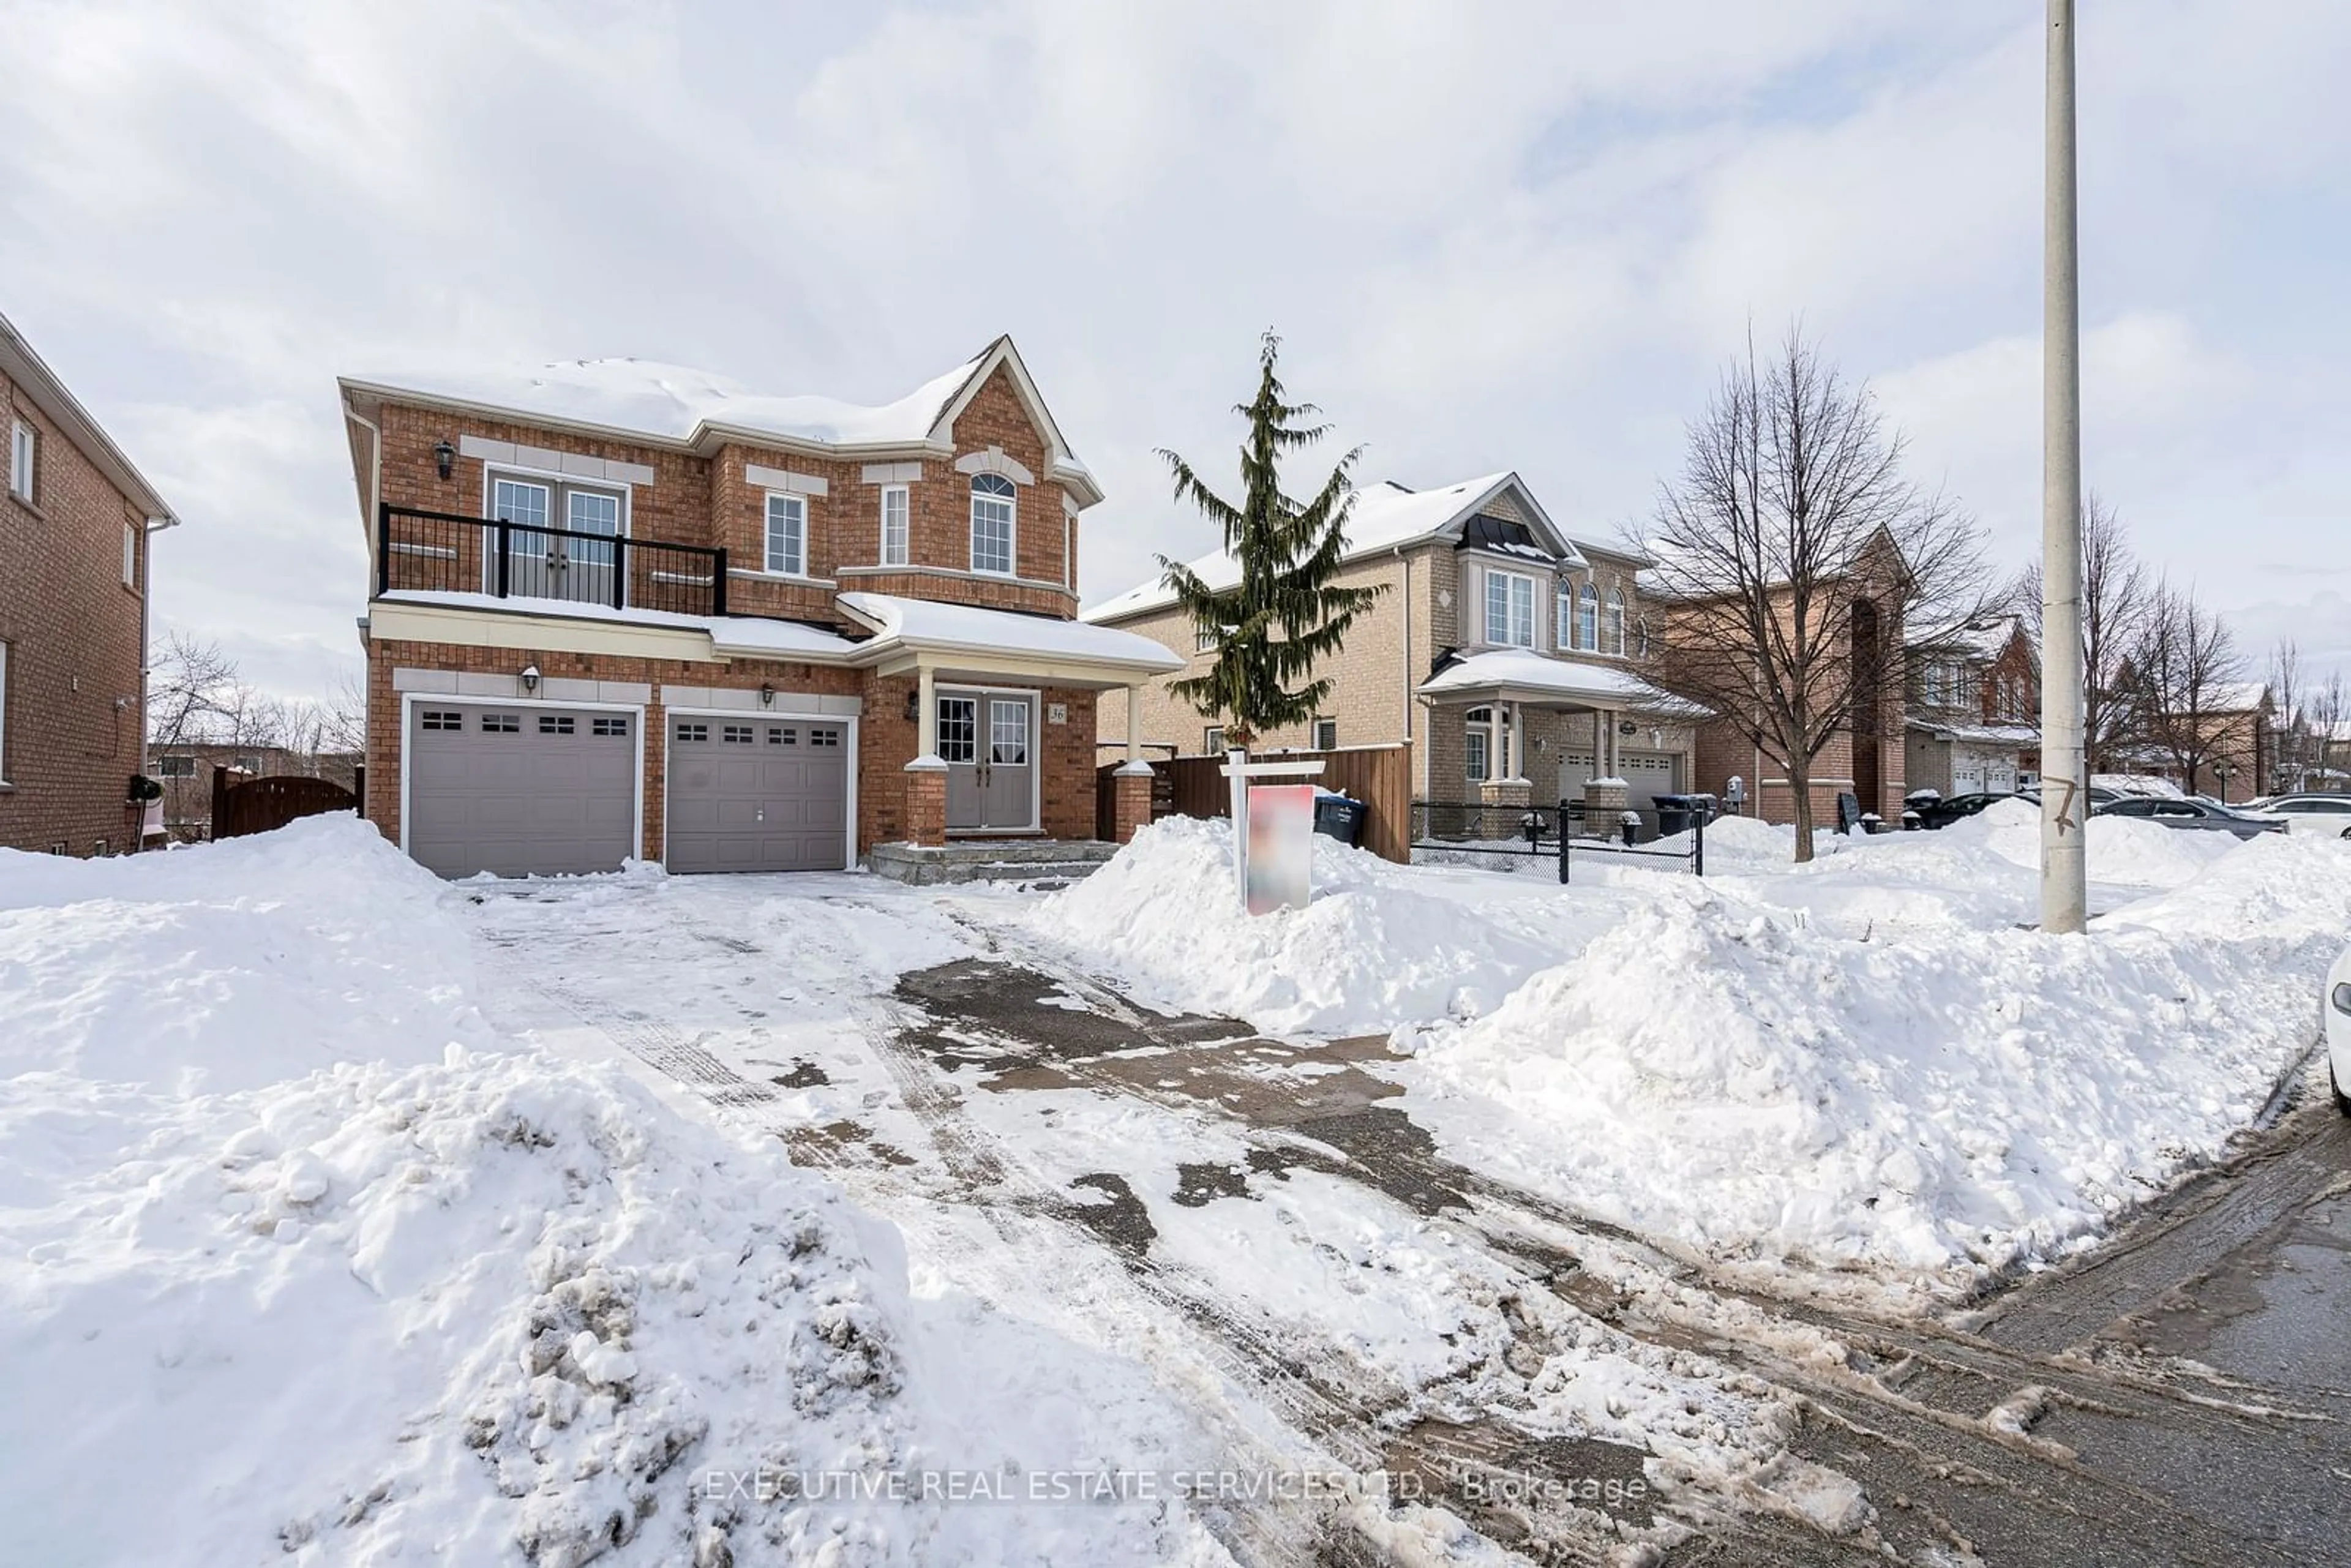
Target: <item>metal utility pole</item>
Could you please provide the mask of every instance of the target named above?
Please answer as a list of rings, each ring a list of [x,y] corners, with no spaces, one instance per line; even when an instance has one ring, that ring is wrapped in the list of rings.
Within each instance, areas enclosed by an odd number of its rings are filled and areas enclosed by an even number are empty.
[[[2074,0],[2048,0],[2044,239],[2043,631],[2042,703],[2043,755],[2041,892],[2042,929],[2049,933],[2081,933],[2086,921],[2085,821],[2088,780],[2085,729],[2085,686],[2082,595],[2079,323],[2074,86]]]

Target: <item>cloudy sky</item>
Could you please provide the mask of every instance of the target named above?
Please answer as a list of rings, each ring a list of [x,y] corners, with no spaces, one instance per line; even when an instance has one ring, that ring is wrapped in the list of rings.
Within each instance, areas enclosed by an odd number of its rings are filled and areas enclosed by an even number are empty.
[[[1680,5],[1002,0],[942,6],[173,0],[154,5],[0,0],[9,87],[0,97],[0,304],[188,519],[156,557],[162,616],[228,644],[257,684],[313,695],[358,665],[365,556],[332,379],[343,371],[632,354],[709,367],[764,390],[888,402],[1008,329],[1109,501],[1088,515],[1082,588],[1096,600],[1211,540],[1168,504],[1155,446],[1226,469],[1260,329],[1281,331],[1290,390],[1320,402],[1374,476],[1422,486],[1514,467],[1571,528],[1604,536],[1644,508],[1729,352],[1797,317],[1851,376],[1868,379],[1908,436],[1917,473],[1963,497],[2011,560],[2038,549],[2040,0],[1684,0]],[[2351,509],[2343,498],[2344,242],[2351,236],[2351,7],[2335,0],[2082,0],[2086,471],[2153,559],[2230,613],[2252,648],[2290,632],[2313,658],[2351,670]]]

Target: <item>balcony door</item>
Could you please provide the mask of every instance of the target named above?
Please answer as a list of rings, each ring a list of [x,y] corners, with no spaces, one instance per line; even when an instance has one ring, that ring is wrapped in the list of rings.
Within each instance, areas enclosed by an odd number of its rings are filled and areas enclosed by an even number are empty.
[[[1032,831],[1038,826],[1037,695],[1024,691],[944,692],[937,699],[937,754],[947,765],[946,827],[949,831],[969,832]]]
[[[511,596],[615,604],[618,546],[598,538],[617,539],[624,531],[624,500],[619,492],[589,486],[493,475],[490,483],[490,517],[510,523],[506,565],[507,592]]]

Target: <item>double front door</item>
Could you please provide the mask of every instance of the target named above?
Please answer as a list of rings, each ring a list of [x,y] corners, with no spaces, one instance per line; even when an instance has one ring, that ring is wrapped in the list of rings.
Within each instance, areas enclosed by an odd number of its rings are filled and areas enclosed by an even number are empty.
[[[937,698],[937,754],[947,765],[946,826],[949,831],[1029,831],[1038,827],[1038,779],[1035,748],[1037,697],[1033,692],[980,691],[943,691]]]
[[[508,523],[505,580],[508,595],[619,605],[615,581],[618,545],[603,541],[618,538],[622,532],[622,506],[618,493],[580,486],[496,477],[491,484],[492,519]]]

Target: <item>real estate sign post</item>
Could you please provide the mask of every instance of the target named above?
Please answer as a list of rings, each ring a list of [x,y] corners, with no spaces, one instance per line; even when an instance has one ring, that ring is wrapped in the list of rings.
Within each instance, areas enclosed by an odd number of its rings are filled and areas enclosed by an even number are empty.
[[[1245,751],[1228,750],[1223,773],[1229,782],[1231,817],[1234,824],[1236,883],[1242,904],[1253,915],[1307,904],[1311,896],[1311,839],[1316,790],[1310,785],[1252,787],[1249,780],[1260,778],[1309,779],[1323,771],[1321,760],[1249,763]]]

